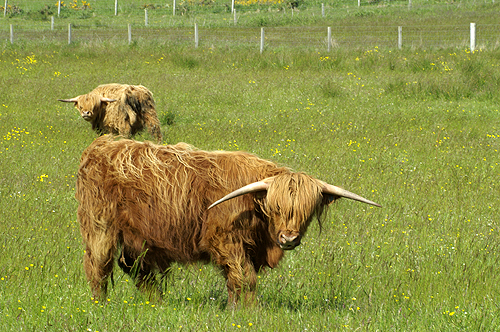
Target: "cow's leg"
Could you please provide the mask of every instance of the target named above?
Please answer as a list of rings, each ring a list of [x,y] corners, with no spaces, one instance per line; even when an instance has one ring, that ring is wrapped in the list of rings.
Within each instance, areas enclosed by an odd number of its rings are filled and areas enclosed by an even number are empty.
[[[127,120],[123,119],[123,120],[118,122],[118,134],[123,136],[127,138],[130,138],[134,133],[132,128],[130,124]]]
[[[245,284],[243,296],[244,301],[245,305],[252,305],[256,303],[256,297],[255,292],[256,294],[257,277],[257,273],[253,264],[249,263],[244,265],[244,270]]]
[[[137,288],[143,291],[147,291],[154,288],[155,284],[155,277],[154,273],[147,263],[144,260],[144,256],[148,253],[145,251],[137,257],[131,253],[128,247],[124,246],[119,257],[118,262],[119,267],[126,273],[132,277],[135,281]]]
[[[159,262],[158,267],[160,271],[160,278],[157,282],[157,288],[160,295],[163,296],[165,293],[167,281],[169,275],[171,270],[171,264],[173,264],[169,261],[161,261],[163,262]]]
[[[99,231],[88,235],[86,242],[86,248],[83,260],[86,276],[91,288],[94,298],[100,298],[105,296],[107,292],[108,277],[112,274],[114,259],[114,254],[116,250],[116,238],[104,231]]]
[[[162,300],[164,291],[164,285],[168,276],[170,266],[172,262],[166,261],[158,260],[154,262],[156,267],[154,270],[147,265],[142,265],[138,275],[136,279],[136,284],[137,288],[148,295],[151,301],[158,302]],[[159,269],[160,274],[159,278],[157,278],[157,273],[155,273],[155,269]]]
[[[150,292],[154,289],[156,285],[156,281],[155,274],[147,267],[143,268],[141,268],[136,278],[136,287],[141,290],[145,292]]]
[[[236,305],[242,296],[245,305],[255,303],[255,294],[257,279],[255,268],[250,261],[246,259],[227,262],[229,263],[224,266],[225,275],[227,280],[228,298],[228,305],[232,306]]]
[[[161,301],[163,293],[161,287],[161,282],[158,281],[156,277],[156,273],[148,267],[142,267],[136,279],[136,287],[148,296],[150,300],[156,302]]]
[[[159,145],[162,141],[162,139],[161,126],[159,120],[155,111],[153,110],[147,110],[144,114],[144,122],[149,132],[152,136],[156,138],[156,141]]]

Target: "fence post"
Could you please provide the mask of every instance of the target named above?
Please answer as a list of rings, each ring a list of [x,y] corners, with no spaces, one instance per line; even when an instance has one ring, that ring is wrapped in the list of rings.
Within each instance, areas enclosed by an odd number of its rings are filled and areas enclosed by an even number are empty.
[[[195,25],[195,48],[198,48],[199,37],[198,32],[198,26],[196,22]]]
[[[132,33],[131,24],[128,24],[128,44],[131,44],[132,40]]]
[[[147,28],[148,24],[148,12],[147,8],[144,9],[145,13],[145,25]]]
[[[60,16],[61,2],[62,1],[58,0],[58,7],[57,12],[58,18]]]
[[[118,6],[118,0],[115,0],[115,14],[113,15],[117,16]]]
[[[402,26],[398,26],[398,49],[401,50],[402,48]]]
[[[68,26],[68,44],[72,43],[71,42],[71,23],[69,23]]]
[[[54,16],[51,16],[51,30],[54,30]]]
[[[332,43],[331,40],[331,27],[328,27],[327,30],[327,51],[330,52],[331,50]]]
[[[173,0],[173,16],[177,15],[176,14],[176,0]]]
[[[408,0],[408,9],[411,10],[412,8],[412,0]]]
[[[324,3],[322,3],[321,6],[322,13],[322,17],[325,17],[325,12]]]
[[[235,0],[230,1],[232,2],[231,7],[231,12],[233,13],[235,9],[234,7],[235,3]]]
[[[235,26],[237,23],[237,18],[236,9],[234,9],[233,15],[234,13],[233,20]]]
[[[6,16],[7,6],[7,0],[5,0],[4,11],[4,18]]]
[[[470,46],[471,52],[473,52],[475,51],[476,41],[476,24],[474,23],[470,23]]]
[[[358,7],[362,6],[361,5],[361,0],[358,0]]]
[[[265,34],[264,33],[264,27],[261,27],[261,36],[260,47],[260,51],[261,55],[263,53],[264,45]]]
[[[10,43],[13,44],[13,38],[14,40],[13,31],[13,26],[14,25],[10,24]]]

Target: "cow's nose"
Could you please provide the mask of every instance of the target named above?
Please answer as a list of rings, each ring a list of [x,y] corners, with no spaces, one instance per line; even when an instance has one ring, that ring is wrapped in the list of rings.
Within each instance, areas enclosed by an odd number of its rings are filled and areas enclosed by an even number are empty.
[[[285,250],[289,250],[293,249],[299,245],[300,245],[301,238],[300,235],[288,234],[290,235],[285,234],[281,234],[279,240],[281,248]]]

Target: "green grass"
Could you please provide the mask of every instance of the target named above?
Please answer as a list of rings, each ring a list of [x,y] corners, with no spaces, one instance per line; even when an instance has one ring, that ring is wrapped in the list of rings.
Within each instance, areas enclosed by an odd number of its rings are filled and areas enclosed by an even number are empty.
[[[168,49],[153,43],[128,46],[110,43],[61,46],[28,41],[21,45],[3,44],[0,57],[0,327],[4,330],[104,331],[213,330],[301,331],[305,330],[490,331],[499,329],[500,279],[498,269],[500,239],[498,182],[500,137],[499,112],[500,53],[496,50],[471,52],[465,48],[394,51],[372,47],[361,50],[336,50],[331,53],[283,48],[265,51],[262,55],[242,47],[234,49],[172,46]],[[166,143],[187,142],[203,149],[246,150],[353,191],[384,205],[381,210],[350,201],[340,201],[333,206],[321,231],[315,222],[299,248],[286,254],[278,268],[260,274],[258,287],[259,305],[253,308],[226,309],[227,295],[223,276],[211,265],[176,266],[167,286],[164,302],[150,302],[118,268],[114,285],[104,303],[93,301],[82,268],[83,247],[76,218],[75,179],[81,153],[97,136],[70,105],[56,101],[87,92],[99,84],[111,82],[142,84],[153,90]],[[136,139],[150,139],[146,133]]]

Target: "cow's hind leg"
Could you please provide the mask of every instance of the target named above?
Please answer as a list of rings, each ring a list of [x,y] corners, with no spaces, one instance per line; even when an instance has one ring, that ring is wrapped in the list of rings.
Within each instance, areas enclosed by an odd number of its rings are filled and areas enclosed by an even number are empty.
[[[156,261],[155,267],[151,266],[146,259],[147,251],[145,251],[137,257],[137,255],[133,255],[127,247],[124,247],[118,260],[118,264],[123,271],[132,277],[135,281],[137,288],[148,295],[151,300],[157,299],[161,299],[162,291],[161,286],[163,277],[167,272],[170,263],[168,262]],[[160,281],[157,280],[155,270],[159,269],[162,276]]]
[[[116,238],[104,232],[93,233],[86,242],[86,248],[83,260],[86,276],[91,288],[94,298],[101,298],[105,296],[107,292],[108,279],[112,273],[114,260],[114,254],[116,250]]]
[[[141,268],[140,272],[136,279],[137,282],[136,285],[138,289],[147,294],[152,301],[161,301],[163,297],[165,286],[168,276],[170,269],[171,262],[156,257],[155,260],[154,267],[144,264]]]
[[[149,109],[145,111],[143,115],[144,119],[144,123],[149,132],[152,136],[156,138],[156,143],[160,144],[162,141],[161,125],[154,109]]]

